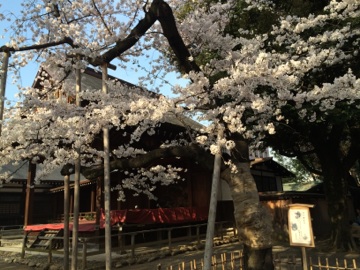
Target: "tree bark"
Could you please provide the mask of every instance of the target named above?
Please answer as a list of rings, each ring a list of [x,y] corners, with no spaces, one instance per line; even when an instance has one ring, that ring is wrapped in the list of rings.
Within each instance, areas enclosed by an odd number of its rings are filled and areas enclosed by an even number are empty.
[[[330,247],[335,250],[337,249],[350,250],[354,249],[351,243],[351,237],[349,227],[350,223],[348,209],[349,209],[347,197],[348,193],[348,185],[347,181],[344,177],[340,163],[335,154],[328,148],[323,147],[323,153],[320,157],[321,166],[323,171],[323,182],[328,205],[328,212],[330,220],[331,232],[330,238],[331,242]]]
[[[240,241],[244,244],[244,266],[246,270],[270,270],[274,269],[272,254],[272,223],[270,215],[265,208],[260,202],[256,185],[253,176],[251,175],[249,162],[237,162],[236,160],[235,164],[238,172],[231,172],[229,168],[221,174],[222,178],[228,182],[230,188],[234,206],[234,215],[239,234]]]
[[[240,239],[244,245],[244,266],[246,270],[270,270],[274,269],[272,254],[272,235],[273,229],[271,215],[260,201],[256,184],[250,170],[249,150],[248,143],[235,133],[231,136],[235,143],[235,147],[231,152],[231,159],[236,167],[236,171],[228,169],[221,176],[228,182],[230,189],[234,205],[234,217],[237,224]]]
[[[342,163],[342,158],[340,146],[340,137],[342,134],[343,126],[338,127],[334,126],[328,134],[324,134],[324,131],[317,129],[313,132],[312,141],[313,144],[322,169],[324,189],[328,205],[328,212],[330,220],[331,231],[329,248],[335,250],[337,249],[350,250],[354,249],[351,243],[349,212],[348,211],[348,191],[347,172],[344,172],[344,167]]]

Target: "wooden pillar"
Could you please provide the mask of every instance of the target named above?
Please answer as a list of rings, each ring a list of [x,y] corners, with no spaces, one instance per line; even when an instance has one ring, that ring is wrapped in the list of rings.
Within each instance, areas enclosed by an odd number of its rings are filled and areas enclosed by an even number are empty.
[[[91,191],[90,206],[90,212],[94,212],[95,211],[96,203],[96,185],[95,187],[93,186],[92,185]]]
[[[96,217],[95,222],[96,226],[100,226],[101,211],[102,199],[102,190],[103,192],[102,185],[102,179],[103,178],[99,177],[96,182]]]
[[[70,201],[70,184],[69,186],[70,179],[70,175],[65,175],[64,178],[64,212],[63,210],[64,216],[64,240],[63,238],[64,252],[63,269],[65,270],[69,270],[69,256],[70,248],[69,242],[70,244],[69,238],[70,234],[69,229],[69,219],[70,213],[69,209]]]
[[[70,200],[69,213],[70,215],[73,214],[73,209],[74,201],[74,197],[72,192],[70,192]]]
[[[31,161],[29,161],[28,171],[27,173],[26,192],[25,205],[24,222],[24,226],[31,225],[33,222],[33,206],[34,186],[34,182],[36,171],[36,164],[31,163]]]
[[[187,172],[186,173],[187,188],[188,200],[188,205],[189,207],[193,207],[193,194],[192,189],[193,189],[192,185],[193,175],[193,167],[192,163],[188,161],[187,163],[187,167],[189,168]],[[196,181],[195,179],[194,181]]]

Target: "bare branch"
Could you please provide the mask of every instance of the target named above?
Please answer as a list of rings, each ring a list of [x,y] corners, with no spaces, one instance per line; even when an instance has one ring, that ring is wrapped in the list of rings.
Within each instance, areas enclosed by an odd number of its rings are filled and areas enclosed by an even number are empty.
[[[96,5],[95,1],[93,0],[92,1],[93,5],[101,20],[103,24],[111,36],[112,35],[113,35],[112,31],[109,28],[105,21],[103,16],[102,15],[100,11]]]

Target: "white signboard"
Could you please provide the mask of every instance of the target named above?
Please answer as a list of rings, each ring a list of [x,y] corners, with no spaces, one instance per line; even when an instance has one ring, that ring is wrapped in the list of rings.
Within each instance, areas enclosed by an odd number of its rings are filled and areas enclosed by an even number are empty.
[[[288,212],[289,232],[290,241],[290,245],[295,246],[314,247],[314,239],[312,229],[309,207],[313,207],[312,205],[300,204],[291,204]]]

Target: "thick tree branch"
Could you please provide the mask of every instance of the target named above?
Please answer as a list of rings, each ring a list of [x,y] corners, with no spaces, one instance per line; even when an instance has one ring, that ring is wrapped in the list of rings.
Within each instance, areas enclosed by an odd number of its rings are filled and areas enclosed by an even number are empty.
[[[0,47],[0,52],[12,52],[21,51],[38,50],[56,46],[64,44],[67,44],[71,46],[71,47],[75,47],[75,46],[72,39],[68,37],[65,37],[65,38],[57,42],[52,42],[41,44],[34,45],[17,48],[5,46]]]
[[[163,32],[169,43],[178,60],[180,66],[183,71],[187,73],[191,71],[195,71],[197,72],[201,71],[200,69],[194,61],[190,61],[189,58],[191,55],[184,43],[178,31],[173,13],[169,5],[163,1],[159,1],[158,12],[158,19],[162,27]]]
[[[110,63],[115,58],[119,56],[133,46],[158,19],[163,29],[163,33],[167,39],[178,60],[179,65],[184,72],[188,73],[191,71],[200,71],[200,69],[195,62],[189,60],[190,54],[183,41],[178,31],[173,13],[169,5],[162,0],[154,0],[146,13],[144,18],[137,24],[126,38],[117,42],[116,43],[115,47],[104,53],[102,57],[105,62]]]
[[[179,65],[182,70],[187,73],[191,71],[200,71],[200,69],[194,61],[189,61],[190,54],[181,37],[178,31],[173,13],[169,5],[164,0],[154,0],[149,9],[145,14],[145,17],[136,25],[125,39],[117,41],[114,47],[103,54],[100,59],[93,60],[89,59],[88,60],[91,64],[96,66],[102,64],[103,62],[110,63],[115,58],[119,56],[136,44],[136,43],[158,19],[163,29],[163,33],[167,39],[178,60]],[[49,42],[49,43],[33,45],[16,48],[4,46],[0,47],[0,52],[8,51],[12,52],[19,51],[37,50],[56,46],[64,44],[67,44],[74,48],[78,47],[73,42],[73,41],[70,37],[66,37],[58,42]],[[111,68],[115,68],[112,65]]]
[[[109,64],[114,58],[119,57],[123,53],[129,49],[136,44],[136,43],[156,21],[157,20],[156,11],[155,13],[157,2],[160,0],[154,0],[150,8],[149,12],[146,13],[144,18],[138,22],[138,24],[134,27],[130,33],[125,39],[117,41],[115,46],[102,55],[102,59]]]
[[[307,170],[311,173],[317,174],[318,175],[322,175],[322,171],[321,170],[317,170],[314,166],[310,166],[312,165],[305,159],[303,155],[301,155],[297,156],[297,157],[300,162],[305,168]]]

